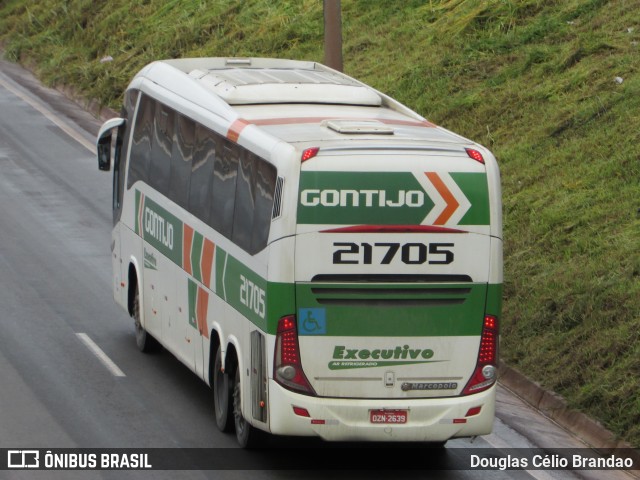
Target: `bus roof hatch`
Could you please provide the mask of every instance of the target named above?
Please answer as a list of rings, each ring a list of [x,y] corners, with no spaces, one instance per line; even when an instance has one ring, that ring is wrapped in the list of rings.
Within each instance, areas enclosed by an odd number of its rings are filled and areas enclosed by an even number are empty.
[[[322,122],[322,125],[336,132],[343,134],[369,134],[390,135],[394,135],[394,128],[381,122],[377,121],[340,120],[326,120]]]
[[[200,81],[230,105],[296,103],[311,103],[379,106],[383,103],[380,95],[372,89],[359,83],[333,72],[291,68],[219,68],[206,71],[199,69],[190,70],[189,76]]]

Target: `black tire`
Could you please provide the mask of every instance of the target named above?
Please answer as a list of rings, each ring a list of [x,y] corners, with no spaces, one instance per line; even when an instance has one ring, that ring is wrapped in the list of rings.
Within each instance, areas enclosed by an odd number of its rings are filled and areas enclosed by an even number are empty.
[[[140,313],[139,290],[137,284],[135,288],[133,307],[132,316],[134,320],[136,339],[136,343],[139,350],[144,353],[150,353],[159,350],[159,345],[156,339],[144,329],[140,322]]]
[[[214,400],[214,408],[216,423],[220,431],[225,432],[229,432],[233,430],[234,426],[234,417],[232,408],[233,402],[233,391],[230,384],[228,373],[222,371],[222,359],[221,346],[219,345],[217,349],[213,365],[212,384]]]
[[[264,441],[264,433],[260,430],[252,426],[242,415],[241,402],[241,395],[240,368],[238,367],[235,372],[233,392],[233,412],[236,436],[237,441],[240,446],[248,449],[260,446]]]

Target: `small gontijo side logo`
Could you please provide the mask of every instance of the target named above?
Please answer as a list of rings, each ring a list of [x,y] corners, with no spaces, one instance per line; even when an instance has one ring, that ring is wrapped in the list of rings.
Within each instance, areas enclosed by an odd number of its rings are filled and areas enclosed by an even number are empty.
[[[22,469],[29,468],[39,468],[39,458],[40,452],[37,450],[8,450],[7,455],[7,467],[10,468]]]

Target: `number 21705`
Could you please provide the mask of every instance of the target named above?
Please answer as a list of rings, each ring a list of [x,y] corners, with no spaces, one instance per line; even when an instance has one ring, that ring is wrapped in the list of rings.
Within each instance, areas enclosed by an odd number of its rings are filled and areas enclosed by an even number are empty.
[[[453,243],[431,243],[427,244],[414,242],[408,243],[389,243],[385,242],[375,243],[334,242],[333,246],[337,248],[333,253],[333,264],[370,264],[375,263],[384,265],[392,263],[398,257],[403,263],[411,265],[430,264],[435,265],[439,264],[446,265],[454,261]]]

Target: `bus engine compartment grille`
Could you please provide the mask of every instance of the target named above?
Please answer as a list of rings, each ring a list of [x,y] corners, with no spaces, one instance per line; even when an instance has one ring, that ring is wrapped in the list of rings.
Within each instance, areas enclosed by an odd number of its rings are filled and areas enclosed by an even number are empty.
[[[400,307],[414,307],[456,305],[464,304],[472,288],[451,286],[441,287],[413,287],[408,285],[398,286],[349,285],[347,286],[324,286],[312,287],[311,290],[318,304],[332,306]]]

